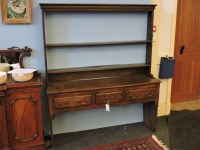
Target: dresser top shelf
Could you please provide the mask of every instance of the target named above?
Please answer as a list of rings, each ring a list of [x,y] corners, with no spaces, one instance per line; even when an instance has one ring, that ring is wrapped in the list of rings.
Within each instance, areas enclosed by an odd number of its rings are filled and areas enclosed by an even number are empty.
[[[142,12],[153,11],[156,5],[132,4],[73,4],[49,3],[40,3],[41,9],[44,11],[58,11],[75,12],[137,12],[135,11]]]
[[[149,40],[138,40],[134,41],[123,41],[107,42],[93,42],[77,43],[52,43],[46,44],[46,47],[72,47],[87,46],[98,46],[113,45],[118,45],[133,44],[143,44],[150,43],[153,41]]]
[[[134,44],[146,44],[146,58],[145,63],[141,64],[129,64],[111,65],[107,65],[87,67],[72,68],[62,69],[53,69],[51,70],[47,69],[47,65],[46,63],[47,83],[47,94],[51,94],[69,92],[78,92],[92,90],[105,89],[126,87],[133,86],[151,84],[156,84],[160,82],[160,81],[151,77],[147,75],[150,71],[151,63],[152,30],[153,26],[153,12],[156,5],[142,4],[80,4],[46,3],[39,3],[43,13],[43,28],[45,29],[45,17],[49,13],[65,12],[84,13],[82,12],[91,13],[95,12],[102,13],[135,13],[147,13],[147,32],[146,39],[142,40],[113,41],[94,42],[70,43],[50,43],[46,42],[45,35],[45,30],[44,31],[45,48],[53,49],[59,52],[55,47],[62,47],[97,46],[117,45]]]

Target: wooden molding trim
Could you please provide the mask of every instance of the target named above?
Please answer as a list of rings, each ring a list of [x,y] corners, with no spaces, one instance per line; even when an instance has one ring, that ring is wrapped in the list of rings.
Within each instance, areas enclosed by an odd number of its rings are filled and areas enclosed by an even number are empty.
[[[142,11],[153,11],[156,5],[145,5],[121,4],[52,4],[40,3],[41,9],[45,11],[66,11],[75,12],[79,11],[84,12],[118,12],[116,11],[123,12]]]

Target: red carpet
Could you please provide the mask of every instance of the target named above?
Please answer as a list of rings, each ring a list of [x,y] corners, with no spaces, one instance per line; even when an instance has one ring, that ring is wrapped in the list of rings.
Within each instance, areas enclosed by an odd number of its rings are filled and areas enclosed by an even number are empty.
[[[92,148],[88,148],[84,150],[169,150],[154,136],[150,137],[147,137],[139,139],[136,139],[128,141],[120,142],[112,144],[100,146]]]

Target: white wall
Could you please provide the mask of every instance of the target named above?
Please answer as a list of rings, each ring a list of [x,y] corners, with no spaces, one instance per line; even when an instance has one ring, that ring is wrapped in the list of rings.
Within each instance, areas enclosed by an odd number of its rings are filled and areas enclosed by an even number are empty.
[[[31,58],[25,59],[25,66],[29,68],[37,68],[40,72],[44,72],[43,46],[42,30],[41,15],[41,11],[39,7],[39,2],[46,2],[50,3],[54,2],[56,3],[60,2],[67,3],[118,3],[141,4],[149,4],[151,0],[67,0],[34,0],[32,1],[33,5],[33,20],[32,24],[28,25],[9,25],[0,23],[0,45],[1,45],[0,49],[5,49],[9,47],[14,46],[22,47],[27,46],[33,49]],[[138,122],[143,121],[142,104],[136,104],[134,105],[110,108],[112,112],[108,113],[103,109],[90,110],[69,112],[56,115],[56,117],[53,121],[53,125],[54,133],[60,133],[77,131],[89,129],[98,128],[129,123]],[[48,113],[47,100],[44,98],[42,99],[43,119],[45,131],[47,133],[48,126],[47,111]],[[72,64],[73,60],[70,58]],[[73,57],[72,55],[68,57]]]

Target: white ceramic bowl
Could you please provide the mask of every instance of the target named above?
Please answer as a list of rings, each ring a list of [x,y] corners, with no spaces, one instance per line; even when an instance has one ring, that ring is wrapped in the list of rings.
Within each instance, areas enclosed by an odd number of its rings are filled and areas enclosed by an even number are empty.
[[[10,71],[7,73],[12,73],[12,76],[13,80],[20,82],[28,81],[32,79],[33,77],[33,72],[37,70],[35,69],[26,69],[20,68],[22,69],[15,69],[11,71]]]
[[[0,71],[0,84],[2,84],[6,82],[7,78],[7,73],[5,72]]]
[[[4,72],[8,72],[10,69],[10,67],[8,63],[0,63],[0,71]]]
[[[20,64],[18,63],[14,63],[16,64],[10,64],[11,67],[13,67],[13,69],[20,69]]]

